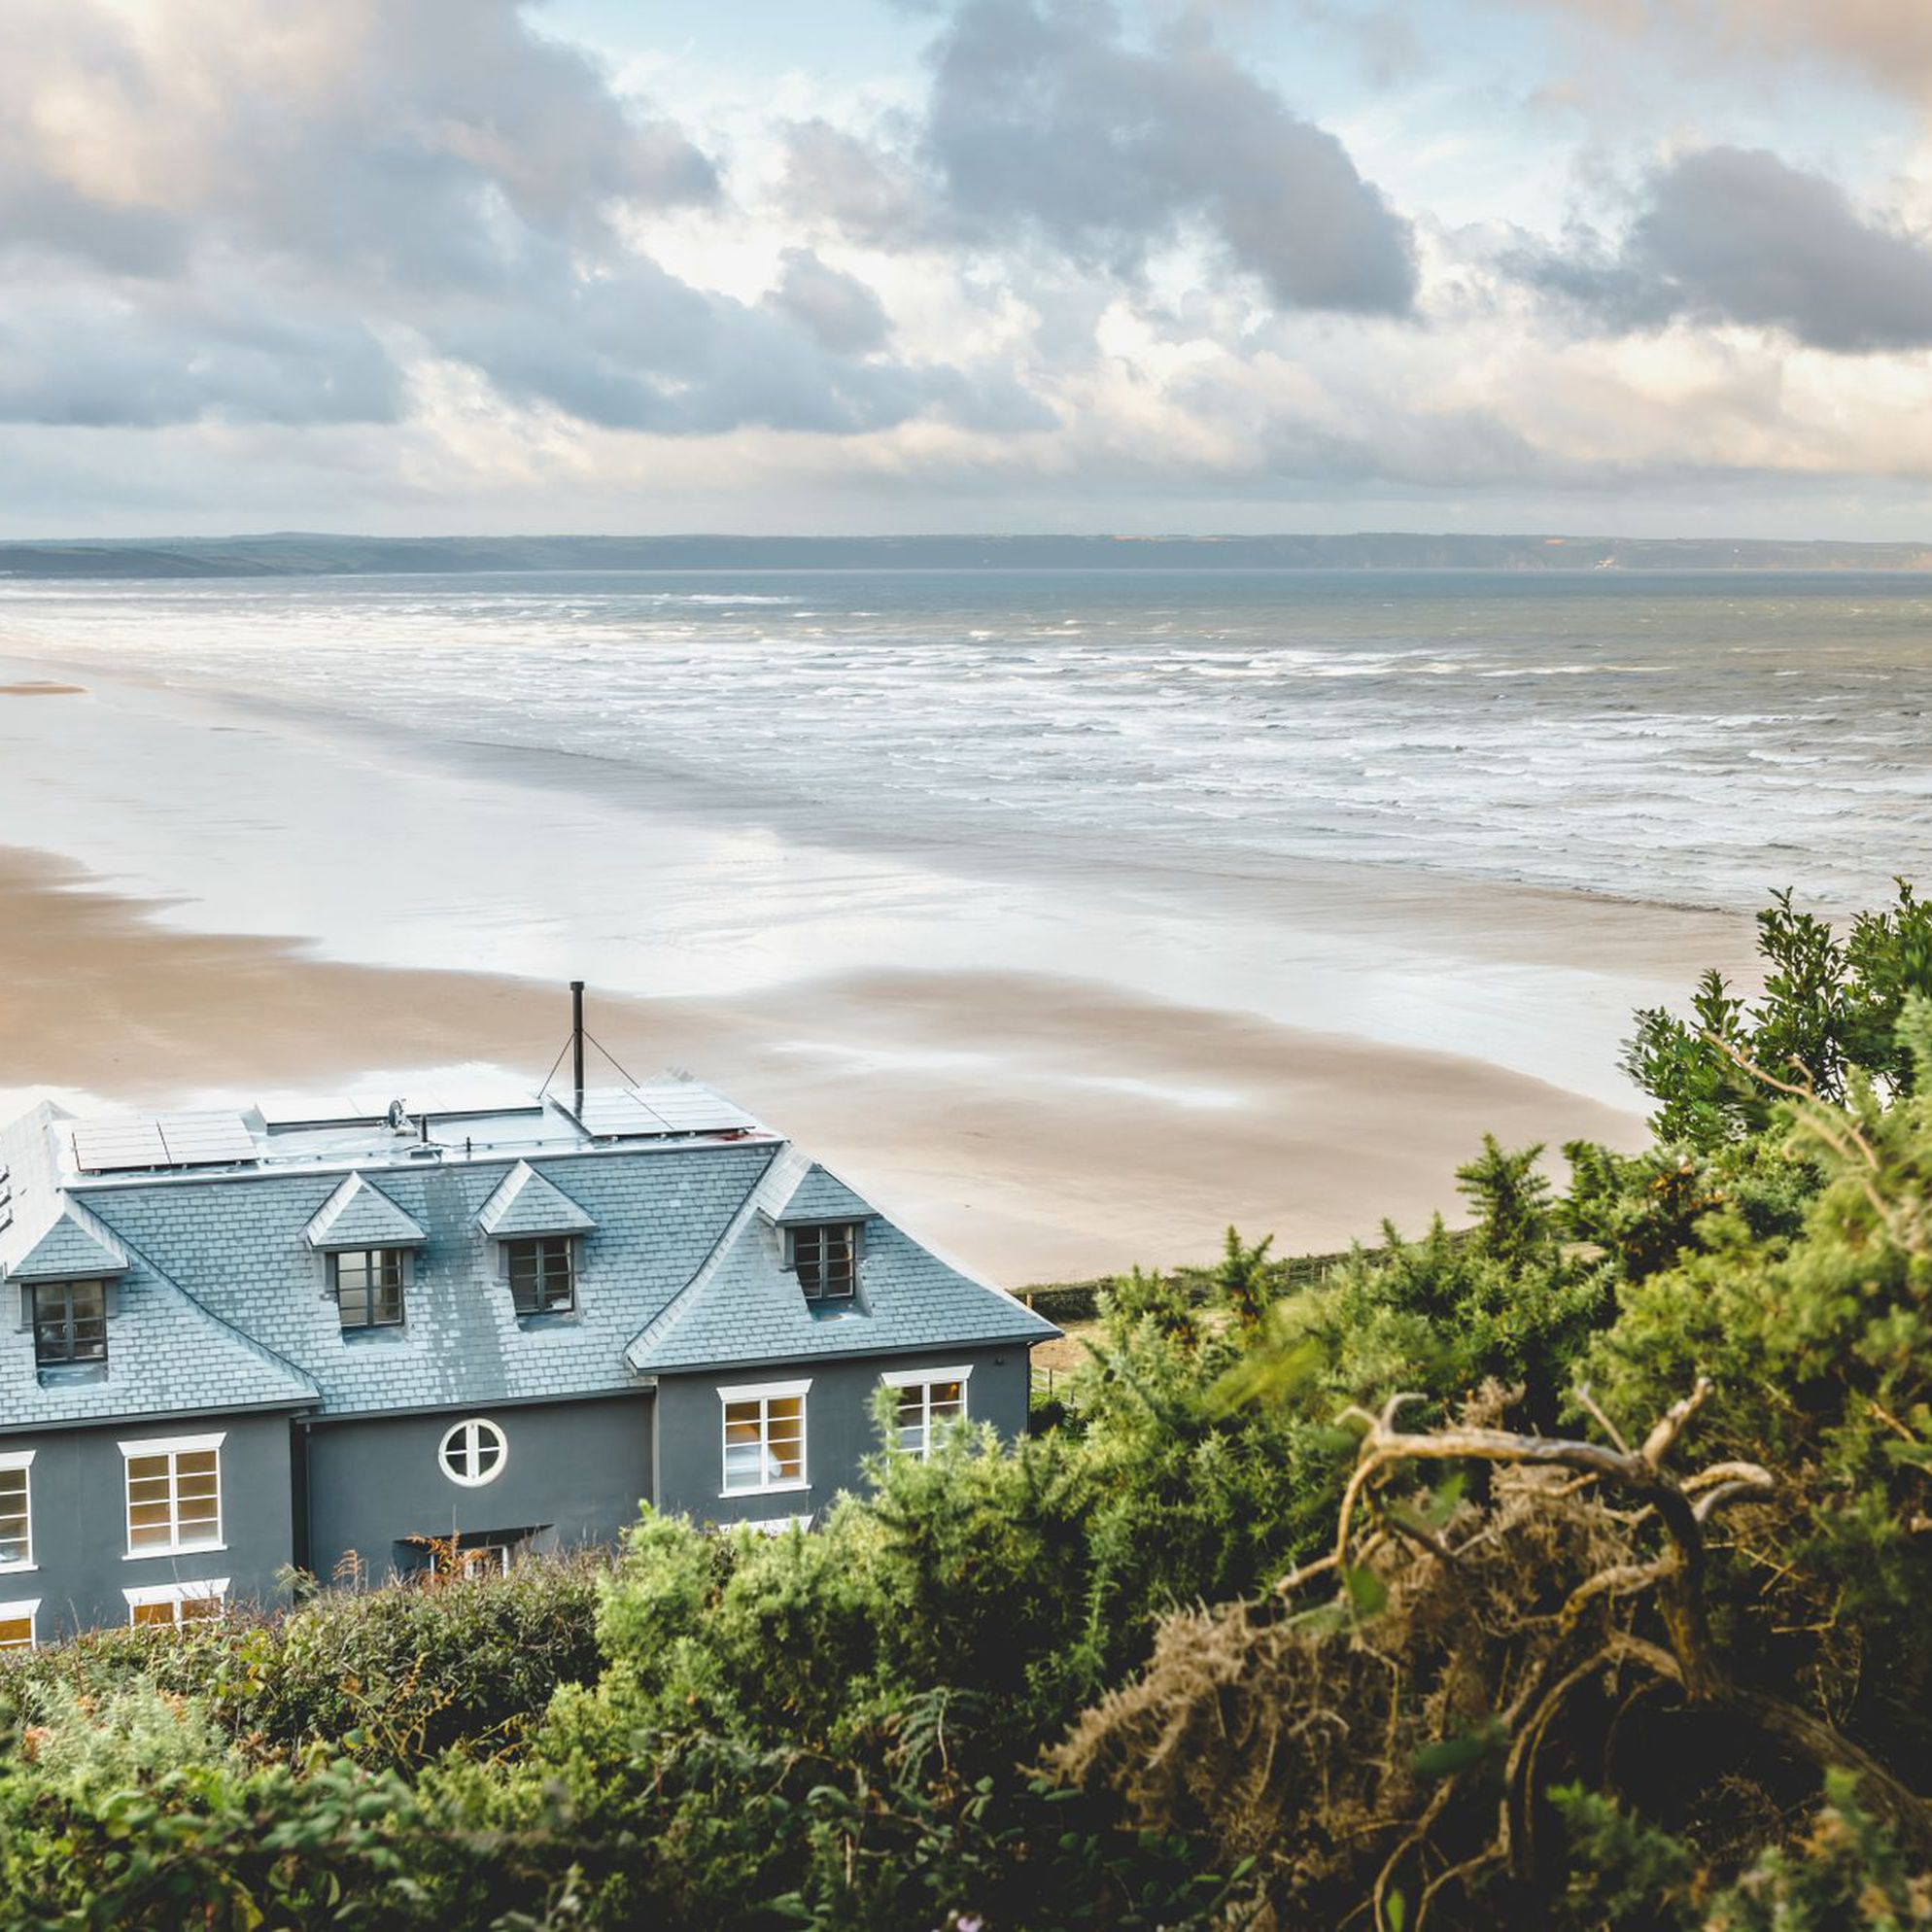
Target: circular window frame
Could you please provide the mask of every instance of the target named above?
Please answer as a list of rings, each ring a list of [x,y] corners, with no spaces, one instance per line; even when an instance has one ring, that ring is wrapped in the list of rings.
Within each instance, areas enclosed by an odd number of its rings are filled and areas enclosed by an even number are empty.
[[[480,1488],[497,1480],[507,1466],[509,1447],[506,1433],[500,1425],[486,1418],[470,1416],[452,1426],[441,1438],[437,1453],[438,1466],[445,1478],[458,1486],[468,1488]],[[461,1473],[453,1464],[451,1450],[461,1440],[474,1450],[493,1437],[499,1453],[484,1473]],[[469,1446],[467,1439],[470,1431],[476,1432],[475,1443]],[[467,1460],[477,1460],[473,1452]]]

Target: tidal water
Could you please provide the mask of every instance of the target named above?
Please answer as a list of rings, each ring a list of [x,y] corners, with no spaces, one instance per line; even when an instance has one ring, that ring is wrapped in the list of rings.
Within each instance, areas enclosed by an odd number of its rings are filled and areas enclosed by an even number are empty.
[[[0,649],[289,708],[342,736],[541,753],[546,784],[573,758],[673,781],[696,803],[755,804],[791,836],[852,841],[902,835],[969,852],[1020,840],[1234,875],[1306,859],[1711,908],[1748,910],[1775,884],[1838,910],[1871,902],[1899,872],[1932,881],[1932,584],[1915,576],[914,572],[537,574],[91,584],[0,583]]]

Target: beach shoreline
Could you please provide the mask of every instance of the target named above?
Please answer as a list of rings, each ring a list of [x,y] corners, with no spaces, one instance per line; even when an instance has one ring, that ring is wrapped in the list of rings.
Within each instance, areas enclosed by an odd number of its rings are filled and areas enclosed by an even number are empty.
[[[1210,1259],[1225,1224],[1275,1234],[1281,1252],[1328,1249],[1374,1233],[1384,1214],[1410,1229],[1458,1207],[1452,1170],[1492,1130],[1507,1143],[1601,1136],[1627,1148],[1641,1138],[1638,1117],[1474,1060],[1294,1029],[1253,1017],[1163,1005],[1074,978],[883,970],[798,983],[780,1000],[592,995],[592,1029],[616,1062],[641,1078],[670,1065],[687,1068],[794,1137],[964,1262],[1010,1286]],[[481,1061],[540,1081],[568,1033],[565,986],[497,974],[363,967],[315,957],[297,941],[180,931],[48,853],[0,849],[0,1085],[16,1101],[43,1088],[131,1106],[348,1084]]]

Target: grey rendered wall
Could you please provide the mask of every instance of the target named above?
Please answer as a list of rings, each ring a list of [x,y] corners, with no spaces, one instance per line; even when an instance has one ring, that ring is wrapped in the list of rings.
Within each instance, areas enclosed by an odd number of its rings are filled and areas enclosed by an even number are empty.
[[[34,1432],[0,1437],[0,1451],[34,1449],[30,1479],[34,1570],[0,1572],[0,1601],[41,1599],[37,1635],[44,1643],[85,1628],[127,1625],[126,1588],[229,1578],[229,1602],[274,1603],[281,1597],[275,1573],[293,1559],[293,1526],[289,1420],[283,1415],[227,1418],[180,1414],[166,1419],[85,1430]],[[126,1558],[125,1479],[120,1441],[225,1432],[221,1453],[224,1549],[189,1555]]]
[[[1027,1348],[1017,1345],[996,1349],[945,1349],[927,1354],[732,1367],[712,1373],[661,1376],[657,1396],[658,1508],[702,1523],[723,1524],[814,1514],[840,1492],[862,1488],[860,1463],[880,1446],[871,1408],[883,1372],[971,1364],[967,1410],[972,1423],[990,1422],[1009,1442],[1026,1430],[1029,1372]],[[722,1497],[722,1411],[718,1388],[807,1379],[807,1489]]]
[[[307,1429],[309,1568],[328,1580],[353,1550],[367,1581],[380,1582],[396,1568],[414,1568],[406,1539],[547,1527],[535,1546],[548,1549],[613,1541],[651,1495],[652,1397],[642,1393],[605,1399],[460,1409],[396,1417],[317,1419]],[[486,1417],[503,1431],[509,1450],[500,1474],[481,1487],[463,1487],[442,1474],[438,1447],[450,1426],[471,1416]]]

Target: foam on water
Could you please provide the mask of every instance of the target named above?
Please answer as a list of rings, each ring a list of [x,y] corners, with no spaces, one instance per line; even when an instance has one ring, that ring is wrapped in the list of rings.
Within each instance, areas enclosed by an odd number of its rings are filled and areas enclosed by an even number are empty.
[[[811,811],[843,811],[860,792],[877,813],[955,826],[993,814],[1187,853],[1385,862],[1680,903],[1747,907],[1787,875],[1819,899],[1849,905],[1932,855],[1932,594],[1915,578],[1562,579],[1431,577],[750,572],[692,580],[639,573],[4,588],[0,623],[23,642],[74,663],[104,657],[179,681],[253,690],[387,728],[682,769],[724,787],[752,781]]]

